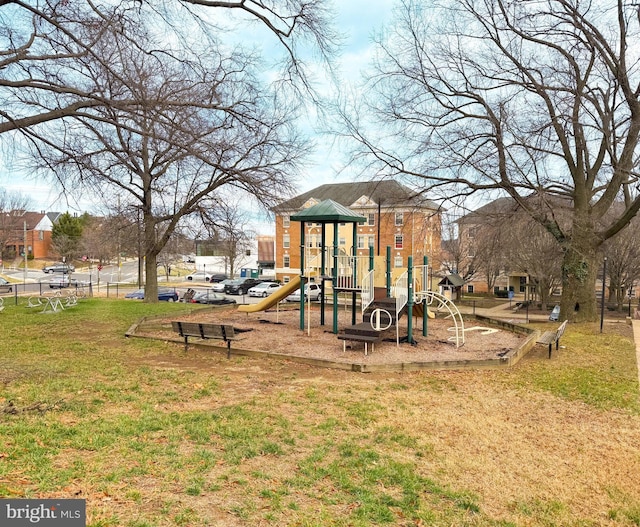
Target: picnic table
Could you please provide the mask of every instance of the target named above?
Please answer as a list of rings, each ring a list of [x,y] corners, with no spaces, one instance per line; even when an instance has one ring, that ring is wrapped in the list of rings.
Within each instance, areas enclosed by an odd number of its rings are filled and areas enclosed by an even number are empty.
[[[44,295],[29,297],[27,307],[30,308],[35,308],[42,307],[42,313],[50,313],[62,311],[70,307],[77,305],[77,296],[74,294],[62,295],[59,291],[52,295]]]

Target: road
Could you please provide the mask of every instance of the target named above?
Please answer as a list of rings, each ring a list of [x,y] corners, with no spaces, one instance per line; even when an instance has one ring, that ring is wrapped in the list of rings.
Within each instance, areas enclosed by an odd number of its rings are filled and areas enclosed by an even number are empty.
[[[91,283],[94,290],[106,291],[108,287],[111,293],[117,287],[114,295],[121,296],[120,287],[125,287],[128,291],[132,287],[136,287],[138,280],[138,260],[130,260],[121,262],[120,268],[116,265],[106,265],[99,271],[95,264],[84,267],[76,267],[75,271],[71,276],[71,284],[87,284]],[[51,291],[50,282],[60,280],[60,273],[44,273],[41,267],[33,267],[25,269],[4,269],[4,274],[12,281],[19,282],[14,285],[14,292],[3,296],[10,296],[16,292],[20,294],[26,293],[37,294],[43,294]],[[209,289],[209,284],[205,282],[190,282],[181,277],[169,276],[169,282],[160,267],[158,281],[160,287],[166,286],[176,288],[181,294],[188,288],[192,288],[198,291]],[[240,303],[247,304],[259,302],[263,299],[246,295],[224,295]]]

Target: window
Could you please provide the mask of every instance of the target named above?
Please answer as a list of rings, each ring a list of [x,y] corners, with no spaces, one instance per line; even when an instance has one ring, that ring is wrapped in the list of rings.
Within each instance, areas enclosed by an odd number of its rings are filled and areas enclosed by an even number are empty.
[[[290,226],[290,216],[286,215],[287,216],[283,216],[283,227],[285,228],[289,228]]]
[[[472,245],[471,244],[468,248],[468,257],[472,258],[475,257],[475,247]]]
[[[339,240],[339,245],[342,246],[346,246],[346,238],[344,237],[340,237]]]
[[[290,235],[288,234],[284,234],[283,237],[283,248],[290,248]]]
[[[395,256],[394,259],[394,266],[395,268],[399,268],[403,267],[403,260],[402,256]]]
[[[403,247],[403,235],[396,235],[395,238],[395,248],[398,249],[402,249]]]
[[[358,238],[358,249],[367,249],[375,246],[375,236],[359,235]]]
[[[474,286],[472,285],[467,285],[467,292],[469,293],[473,293],[474,291]]]
[[[44,240],[44,231],[40,230],[42,231],[39,231],[39,235],[38,236],[40,241]]]
[[[470,227],[468,230],[468,237],[470,238],[474,238],[478,235],[477,234],[478,227]]]
[[[398,226],[402,226],[403,224],[404,217],[404,213],[402,212],[396,212],[395,215],[395,225]]]
[[[283,283],[285,284],[289,283],[290,279],[290,277],[288,276],[284,276],[283,279]]]
[[[367,225],[370,226],[374,226],[375,224],[375,213],[368,213],[367,218]]]
[[[283,267],[285,268],[289,268],[290,266],[290,256],[288,255],[284,255],[283,258]]]

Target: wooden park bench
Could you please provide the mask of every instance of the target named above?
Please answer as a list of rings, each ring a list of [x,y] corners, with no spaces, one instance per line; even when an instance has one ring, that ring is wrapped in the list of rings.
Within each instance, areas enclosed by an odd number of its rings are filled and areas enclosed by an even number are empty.
[[[235,331],[232,325],[206,323],[196,323],[190,322],[172,321],[172,329],[184,338],[185,346],[185,350],[187,350],[189,337],[193,337],[203,339],[214,339],[223,340],[227,345],[227,357],[230,358],[231,350],[231,341],[239,339],[235,335]]]
[[[536,343],[541,344],[548,345],[549,354],[549,358],[551,358],[552,352],[552,347],[554,343],[557,352],[559,346],[559,342],[566,328],[568,322],[566,319],[559,327],[556,331],[546,331],[537,339]]]

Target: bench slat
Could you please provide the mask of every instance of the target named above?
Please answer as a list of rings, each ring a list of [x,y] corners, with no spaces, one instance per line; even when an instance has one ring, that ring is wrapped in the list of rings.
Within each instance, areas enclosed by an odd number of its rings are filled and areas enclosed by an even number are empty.
[[[541,344],[548,345],[549,351],[549,358],[551,358],[553,344],[555,343],[557,351],[559,346],[559,342],[566,328],[568,322],[566,319],[559,327],[556,331],[546,331],[537,339],[536,343]]]
[[[233,325],[188,322],[176,321],[171,321],[172,329],[185,339],[185,351],[188,346],[188,337],[197,337],[203,339],[217,339],[224,340],[227,344],[228,351],[227,356],[230,357],[230,348],[232,340],[239,340],[235,335],[235,331]]]

